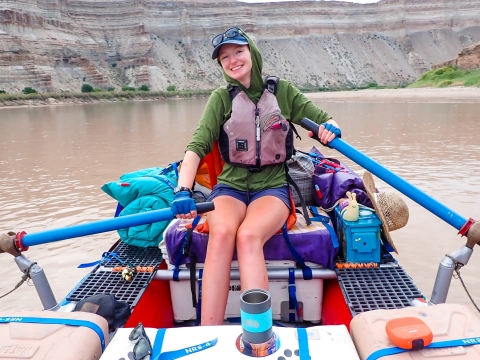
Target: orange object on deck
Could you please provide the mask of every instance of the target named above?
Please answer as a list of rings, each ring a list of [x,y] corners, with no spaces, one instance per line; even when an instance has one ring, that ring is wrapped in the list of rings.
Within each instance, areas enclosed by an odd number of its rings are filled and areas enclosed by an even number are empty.
[[[415,350],[423,349],[423,348],[431,343],[433,339],[433,335],[431,330],[421,319],[414,317],[403,317],[392,319],[387,322],[385,327],[388,337],[393,344],[402,349]]]

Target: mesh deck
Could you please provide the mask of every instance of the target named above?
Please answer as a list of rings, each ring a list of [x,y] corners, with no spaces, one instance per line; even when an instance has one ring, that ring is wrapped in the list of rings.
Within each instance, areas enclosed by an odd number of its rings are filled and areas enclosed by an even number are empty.
[[[158,247],[142,248],[131,246],[119,241],[117,245],[111,250],[126,264],[131,264],[136,267],[154,267],[154,272],[136,272],[132,281],[128,282],[123,279],[120,271],[112,271],[114,267],[123,265],[118,260],[112,259],[105,259],[101,261],[100,265],[91,273],[67,296],[66,300],[71,301],[80,301],[90,296],[103,293],[114,294],[117,300],[127,302],[133,309],[146,288],[152,279],[155,272],[162,260],[163,260],[161,251]]]
[[[402,267],[396,265],[369,269],[336,269],[338,280],[344,294],[346,302],[353,316],[366,311],[381,309],[396,309],[411,306],[411,301],[415,298],[422,298],[422,294]]]
[[[130,263],[135,266],[155,266],[159,264],[163,259],[161,250],[157,247],[142,248],[128,245],[121,241],[119,241],[115,248],[110,251],[116,253],[118,257],[126,263]],[[117,260],[113,259],[104,259],[100,265],[106,267],[113,267],[121,265]]]

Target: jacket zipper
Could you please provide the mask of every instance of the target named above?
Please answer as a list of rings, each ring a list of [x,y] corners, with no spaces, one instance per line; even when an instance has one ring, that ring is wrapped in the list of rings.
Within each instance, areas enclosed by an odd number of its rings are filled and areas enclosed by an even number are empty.
[[[256,136],[256,166],[259,167],[260,167],[260,135],[261,131],[260,126],[260,111],[256,105],[255,110],[255,116]]]

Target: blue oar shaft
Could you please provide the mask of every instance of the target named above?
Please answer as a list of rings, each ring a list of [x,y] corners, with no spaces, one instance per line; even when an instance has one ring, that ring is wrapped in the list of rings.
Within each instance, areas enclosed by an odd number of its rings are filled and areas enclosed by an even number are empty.
[[[173,211],[169,208],[164,209],[154,210],[141,213],[101,220],[83,224],[74,225],[67,227],[47,230],[29,234],[21,233],[17,234],[17,238],[21,234],[20,242],[17,247],[25,250],[30,246],[42,244],[94,234],[133,227],[163,221],[174,219]],[[197,204],[197,210],[198,214],[214,210],[214,205],[211,201]]]
[[[389,170],[339,138],[334,138],[328,145],[355,162],[413,200],[458,230],[462,229],[463,226],[467,224],[467,219],[447,207]],[[313,138],[319,140],[317,135],[319,129],[319,125],[309,119],[305,118],[300,122],[304,128],[313,132]]]
[[[329,143],[329,146],[338,151],[378,177],[408,197],[434,214],[458,230],[460,230],[468,220],[430,196],[381,165],[357,150],[341,139],[337,138]]]
[[[130,215],[96,221],[89,223],[74,225],[62,228],[41,231],[34,233],[26,234],[22,240],[22,244],[27,247],[42,244],[73,238],[89,235],[121,229],[173,219],[173,214],[171,208],[151,211]]]

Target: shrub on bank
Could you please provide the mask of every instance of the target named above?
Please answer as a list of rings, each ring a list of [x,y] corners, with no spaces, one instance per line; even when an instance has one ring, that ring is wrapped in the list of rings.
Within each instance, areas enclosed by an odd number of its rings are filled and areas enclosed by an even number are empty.
[[[34,94],[39,93],[36,90],[31,87],[25,87],[22,91],[23,94]]]
[[[93,86],[89,85],[91,84],[84,84],[82,85],[81,90],[82,93],[89,93],[93,91]]]
[[[174,92],[176,91],[176,87],[173,85],[169,85],[166,90],[168,91],[166,92]]]
[[[149,91],[149,89],[147,85],[142,85],[137,89],[140,91]]]
[[[123,88],[122,86],[122,90],[123,92],[130,91],[135,91],[135,88],[134,87],[124,86]]]

